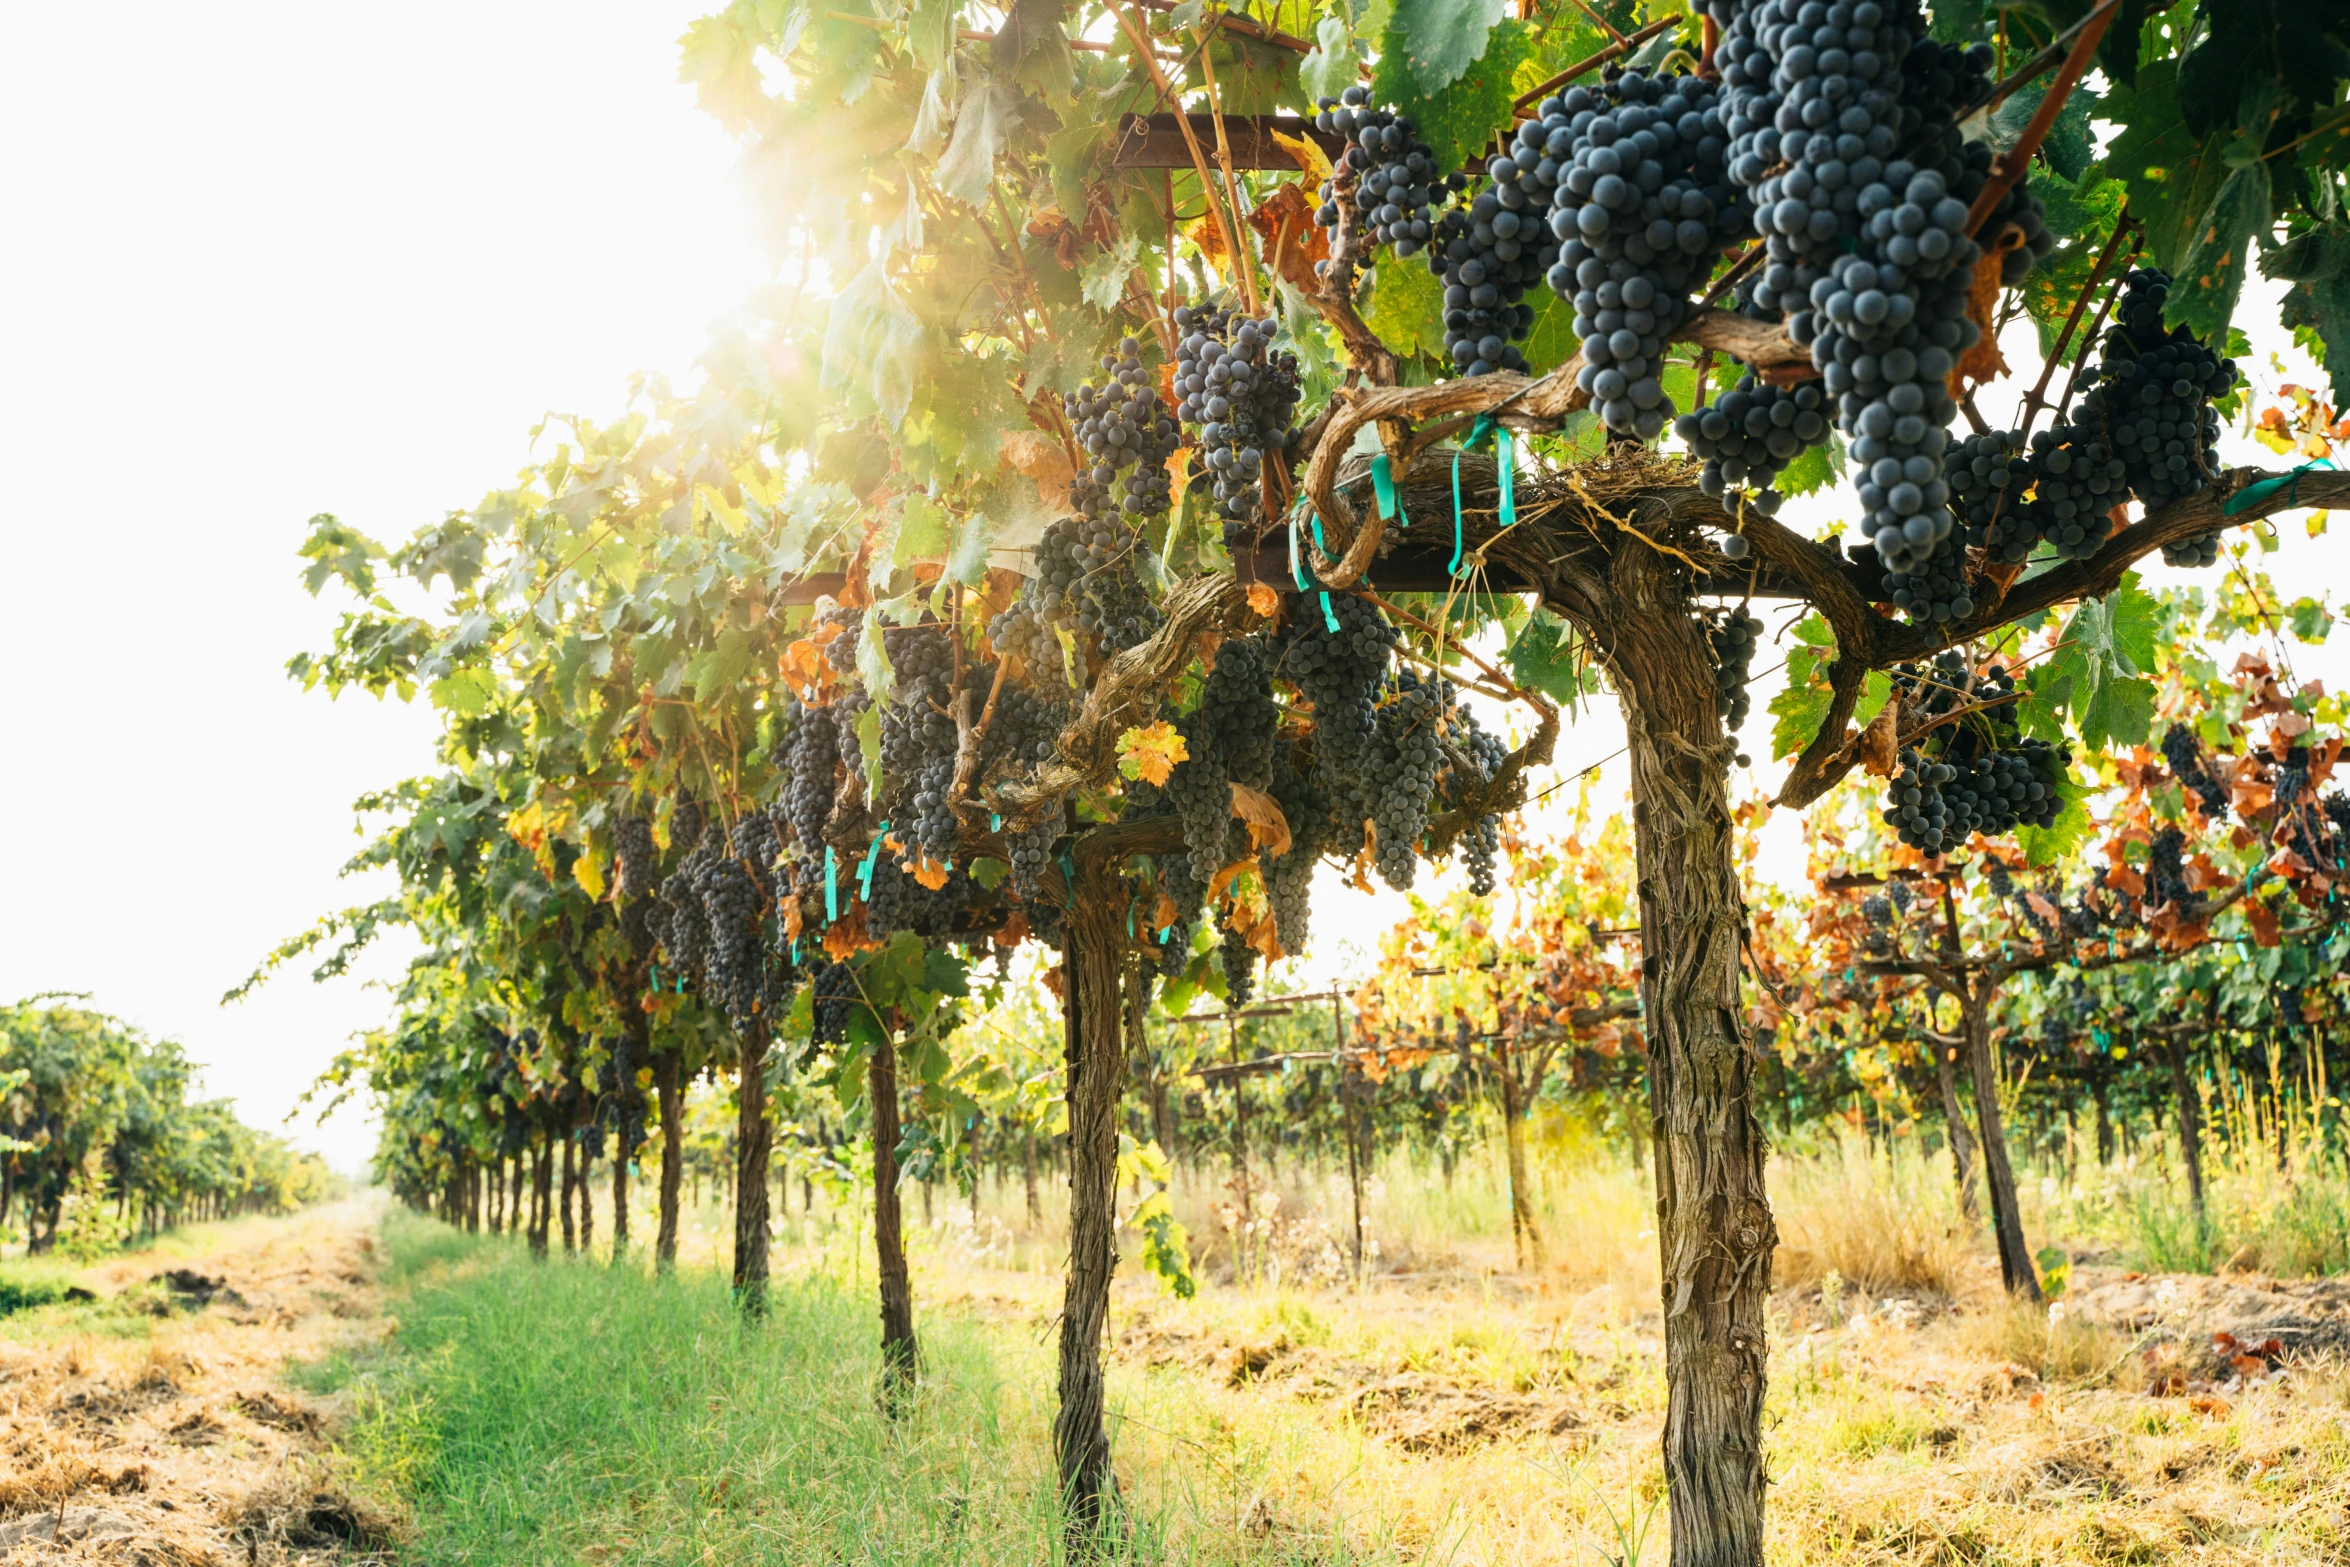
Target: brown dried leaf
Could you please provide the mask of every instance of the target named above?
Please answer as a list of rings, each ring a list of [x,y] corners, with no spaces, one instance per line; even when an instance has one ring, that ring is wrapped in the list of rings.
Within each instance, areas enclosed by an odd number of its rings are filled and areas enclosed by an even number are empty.
[[[1313,221],[1313,211],[1299,182],[1280,185],[1272,197],[1260,203],[1245,220],[1259,234],[1261,255],[1269,269],[1303,293],[1313,293],[1320,285],[1314,267],[1329,258],[1328,234]]]
[[[1291,831],[1279,804],[1269,795],[1234,781],[1230,784],[1233,813],[1247,825],[1252,846],[1273,857],[1288,853],[1292,842]]]
[[[1858,753],[1865,771],[1873,777],[1891,777],[1898,769],[1898,703],[1888,701],[1860,734]]]
[[[1262,618],[1270,620],[1278,618],[1282,606],[1279,591],[1268,583],[1258,582],[1250,584],[1247,590],[1247,601],[1252,612]]]

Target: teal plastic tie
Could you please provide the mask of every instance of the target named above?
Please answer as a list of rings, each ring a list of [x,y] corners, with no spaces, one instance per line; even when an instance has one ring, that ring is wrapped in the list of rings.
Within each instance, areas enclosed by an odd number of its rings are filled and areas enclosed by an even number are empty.
[[[1328,590],[1318,592],[1327,632],[1333,636],[1339,635],[1340,629]],[[1329,552],[1324,540],[1322,527],[1317,513],[1308,512],[1316,548],[1327,559]]]
[[[870,882],[883,841],[890,829],[891,823],[885,819],[880,825],[858,872],[861,901],[870,902]]]
[[[1387,454],[1381,453],[1373,457],[1370,468],[1379,516],[1384,521],[1396,521],[1408,531],[1409,521],[1403,514],[1390,460]]]
[[[1455,547],[1448,575],[1459,576],[1465,555],[1463,528],[1463,504],[1460,479],[1460,458],[1464,454],[1479,447],[1490,437],[1495,443],[1499,486],[1498,531],[1505,531],[1517,522],[1514,492],[1514,436],[1487,412],[1478,416],[1465,443],[1456,450],[1452,476],[1454,505]]]
[[[825,901],[827,923],[835,922],[839,918],[836,855],[834,847],[828,844],[825,851],[825,874],[826,878]]]
[[[800,937],[796,936],[792,939],[791,950],[791,961],[796,966],[800,960]]]
[[[2298,479],[2303,474],[2319,469],[2335,469],[2330,459],[2320,458],[2295,468],[2288,473],[2259,481],[2246,487],[2223,504],[2223,515],[2233,516],[2265,500],[2280,489],[2287,489],[2287,507],[2297,504]]]
[[[1003,823],[1003,819],[1000,813],[991,813],[991,833],[1001,832]]]

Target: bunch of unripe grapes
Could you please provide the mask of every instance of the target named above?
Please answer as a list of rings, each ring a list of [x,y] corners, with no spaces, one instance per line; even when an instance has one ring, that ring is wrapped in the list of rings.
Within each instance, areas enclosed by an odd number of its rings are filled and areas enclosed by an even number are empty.
[[[1388,109],[1372,106],[1364,86],[1350,86],[1337,98],[1321,98],[1315,121],[1318,129],[1344,137],[1350,143],[1340,162],[1353,174],[1354,229],[1375,245],[1390,246],[1398,257],[1408,257],[1428,244],[1433,231],[1429,209],[1441,196],[1465,183],[1458,173],[1448,176],[1437,167],[1433,151],[1418,137],[1413,121]],[[1334,232],[1342,219],[1333,180],[1321,184],[1317,224]]]
[[[1134,522],[1165,514],[1171,502],[1171,482],[1166,465],[1180,443],[1176,422],[1163,407],[1142,358],[1139,340],[1129,337],[1100,362],[1108,377],[1103,385],[1088,384],[1065,396],[1063,406],[1074,437],[1091,464],[1077,473],[1070,484],[1070,502],[1083,518],[1103,521],[1123,515]]]
[[[1740,607],[1729,611],[1707,629],[1714,668],[1714,679],[1725,732],[1734,736],[1744,723],[1751,709],[1749,687],[1751,663],[1764,623]],[[1750,759],[1742,753],[1736,758],[1739,766],[1749,765]]]
[[[2210,402],[2235,387],[2239,369],[2183,327],[2166,330],[2162,321],[2171,281],[2167,274],[2147,267],[2126,275],[2116,321],[2103,338],[2096,382],[2083,397],[2077,414],[2082,423],[2102,433],[2125,466],[2129,487],[2150,512],[2206,487],[2218,472],[2219,415]],[[2221,532],[2216,529],[2164,547],[2164,560],[2173,565],[2203,566],[2217,560]]]
[[[1749,372],[1710,406],[1679,416],[1674,429],[1703,463],[1698,485],[1706,494],[1722,498],[1738,488],[1747,491],[1747,503],[1765,515],[1776,514],[1783,496],[1771,487],[1783,469],[1804,450],[1825,440],[1829,427],[1827,395],[1817,382],[1806,381],[1788,389],[1768,385]],[[1724,547],[1733,560],[1745,557],[1745,540],[1734,535],[1738,544]]]
[[[1173,314],[1179,338],[1174,386],[1180,420],[1193,428],[1211,479],[1211,491],[1221,516],[1237,521],[1254,520],[1261,511],[1260,482],[1267,454],[1286,448],[1295,436],[1291,423],[1300,394],[1295,355],[1273,349],[1278,323],[1273,314],[1254,320],[1223,305],[1179,306]]]
[[[1745,216],[1727,183],[1723,161],[1727,143],[1713,85],[1693,75],[1663,76],[1634,70],[1613,72],[1599,88],[1577,86],[1539,106],[1537,117],[1520,126],[1509,171],[1522,186],[1550,198],[1549,229],[1559,242],[1558,259],[1546,269],[1550,287],[1573,305],[1585,365],[1578,382],[1592,396],[1602,422],[1617,433],[1653,439],[1676,412],[1661,383],[1666,337],[1682,321],[1692,288],[1703,279],[1725,240],[1742,228]]]

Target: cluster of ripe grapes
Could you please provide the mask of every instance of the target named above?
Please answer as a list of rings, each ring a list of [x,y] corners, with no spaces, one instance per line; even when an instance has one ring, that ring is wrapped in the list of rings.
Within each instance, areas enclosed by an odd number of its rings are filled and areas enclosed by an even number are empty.
[[[2130,490],[2151,510],[2204,489],[2217,473],[2220,418],[2211,401],[2228,393],[2238,380],[2238,367],[2183,327],[2166,330],[2162,321],[2171,280],[2165,272],[2150,268],[2133,270],[2125,279],[2116,321],[2102,339],[2097,381],[2082,398],[2078,413],[2081,423],[2101,433],[2125,469]],[[2221,529],[2166,545],[2163,556],[2168,564],[2199,567],[2213,564],[2218,557]]]
[[[1428,253],[1428,269],[1444,283],[1445,354],[1463,376],[1475,377],[1503,370],[1523,372],[1530,367],[1517,345],[1531,329],[1535,310],[1523,297],[1540,283],[1557,259],[1559,247],[1545,219],[1558,164],[1544,150],[1540,134],[1531,124],[1520,127],[1511,149],[1494,155],[1485,166],[1489,188],[1470,194],[1467,180],[1453,189],[1453,203],[1437,217]]]
[[[1961,653],[1949,649],[1926,665],[1903,665],[1894,672],[1894,699],[1903,713],[1929,720],[1943,717],[1915,746],[1903,748],[1882,817],[1906,845],[1931,855],[1957,848],[1977,833],[1998,837],[2021,826],[2047,828],[2063,808],[2062,782],[2070,752],[2041,740],[2020,738],[2015,713],[2015,685],[2001,666],[1972,671]]]
[[[1433,233],[1429,208],[1446,194],[1463,188],[1465,177],[1438,169],[1433,151],[1419,137],[1410,118],[1370,104],[1366,88],[1349,86],[1338,98],[1321,98],[1315,121],[1318,129],[1344,137],[1350,144],[1339,162],[1351,176],[1355,231],[1375,245],[1391,247],[1398,257],[1408,257],[1427,245]],[[1317,224],[1335,234],[1341,218],[1339,183],[1347,176],[1336,173],[1321,185]]]
[[[1171,482],[1166,465],[1180,443],[1176,422],[1164,408],[1142,360],[1139,340],[1123,338],[1117,353],[1100,361],[1108,379],[1100,386],[1087,384],[1064,398],[1064,411],[1076,441],[1092,465],[1074,475],[1069,498],[1080,516],[1096,521],[1124,516],[1131,524],[1164,515],[1171,504]]]
[[[1725,733],[1734,737],[1742,727],[1752,707],[1749,692],[1751,664],[1764,623],[1742,608],[1735,608],[1707,628],[1717,696]],[[1735,758],[1739,766],[1750,766],[1750,758],[1742,753]]]
[[[1173,900],[1185,915],[1197,907],[1215,873],[1235,857],[1235,842],[1242,832],[1233,812],[1232,784],[1264,791],[1272,782],[1279,709],[1273,697],[1268,647],[1262,637],[1246,637],[1223,643],[1204,683],[1199,707],[1177,722],[1187,754],[1166,780],[1165,796],[1183,820],[1185,846],[1178,865],[1171,856],[1168,872]]]
[[[2165,731],[2160,747],[2167,765],[2186,793],[2194,797],[2204,818],[2214,823],[2226,820],[2230,810],[2230,793],[2228,787],[2212,770],[2211,760],[2193,729],[2184,723],[2174,722]]]
[[[1613,70],[1599,87],[1576,87],[1539,105],[1537,117],[1519,126],[1514,153],[1493,163],[1497,191],[1505,172],[1549,201],[1548,227],[1559,242],[1558,260],[1545,270],[1552,290],[1573,304],[1584,364],[1579,380],[1609,430],[1644,440],[1656,438],[1676,411],[1661,382],[1667,336],[1684,319],[1693,289],[1704,281],[1721,246],[1743,229],[1748,217],[1726,175],[1727,143],[1715,85],[1696,76]]]
[[[1964,522],[1964,542],[1984,548],[1995,561],[2023,562],[2043,543],[2062,559],[2093,557],[2114,531],[2112,513],[2135,495],[2150,511],[2204,487],[2217,469],[2218,415],[2210,401],[2235,386],[2238,368],[2182,328],[2166,331],[2161,322],[2170,279],[2158,270],[2140,268],[2125,277],[2119,319],[2103,340],[2097,378],[2071,417],[2025,441],[2016,431],[1991,431],[1959,443],[1950,467],[1952,506]],[[2164,559],[2172,565],[2201,566],[2216,561],[2221,533],[2216,530],[2165,547]]]
[[[1952,481],[1944,474],[1955,407],[1946,383],[1959,357],[1981,334],[1967,315],[1967,295],[1980,248],[1968,232],[1968,211],[1990,176],[1990,152],[1959,135],[1956,116],[1982,94],[1992,60],[1988,48],[1948,46],[1928,38],[1913,0],[1711,0],[1707,8],[1722,33],[1717,48],[1729,178],[1749,193],[1766,260],[1741,293],[1749,312],[1784,316],[1797,343],[1807,344],[1858,472],[1865,536],[1885,571],[1881,595],[1916,620],[1948,623],[1973,612]],[[2012,223],[2023,237],[2000,262],[2003,279],[2016,283],[2054,245],[2036,201],[2020,184],[1993,208],[1982,231],[1996,234]]]
[[[1244,523],[1260,517],[1263,465],[1268,453],[1286,449],[1296,435],[1292,422],[1300,392],[1295,355],[1272,348],[1279,322],[1272,314],[1256,320],[1220,303],[1178,307],[1173,314],[1179,337],[1174,385],[1180,421],[1191,428],[1209,473],[1211,492],[1222,517]]]
[[[1827,395],[1818,383],[1806,381],[1788,389],[1772,386],[1748,372],[1712,405],[1678,417],[1674,429],[1703,463],[1698,485],[1708,496],[1727,497],[1734,489],[1747,491],[1746,502],[1765,515],[1775,514],[1783,501],[1780,493],[1771,487],[1784,468],[1805,450],[1826,440],[1829,426]],[[1746,554],[1742,537],[1736,547],[1725,547],[1734,560]]]

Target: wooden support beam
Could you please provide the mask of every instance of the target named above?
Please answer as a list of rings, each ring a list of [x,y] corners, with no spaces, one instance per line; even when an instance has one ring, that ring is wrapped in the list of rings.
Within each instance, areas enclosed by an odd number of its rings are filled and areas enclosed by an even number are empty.
[[[1234,169],[1300,172],[1297,160],[1274,137],[1273,132],[1318,144],[1333,161],[1345,151],[1345,138],[1317,129],[1311,121],[1291,116],[1226,114],[1222,119]],[[1175,113],[1156,113],[1148,115],[1127,114],[1121,117],[1115,163],[1121,169],[1155,168],[1192,170],[1194,161]],[[1216,133],[1214,118],[1204,113],[1187,115],[1193,135],[1205,144],[1213,143]]]

